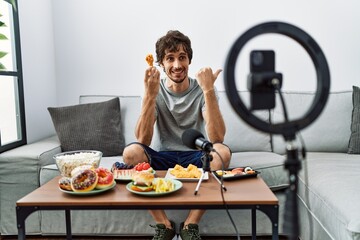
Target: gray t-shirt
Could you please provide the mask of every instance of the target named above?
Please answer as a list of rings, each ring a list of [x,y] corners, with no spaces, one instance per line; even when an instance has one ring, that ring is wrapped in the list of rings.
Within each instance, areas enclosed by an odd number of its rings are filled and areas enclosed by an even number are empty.
[[[190,84],[189,88],[184,93],[176,93],[170,90],[166,85],[166,79],[161,79],[160,84],[160,89],[156,101],[156,120],[155,133],[153,138],[152,147],[159,151],[183,151],[194,150],[185,146],[182,142],[181,138],[184,131],[191,128],[195,129],[201,132],[206,136],[204,119],[202,115],[205,103],[204,96],[202,90],[195,79],[189,78]]]

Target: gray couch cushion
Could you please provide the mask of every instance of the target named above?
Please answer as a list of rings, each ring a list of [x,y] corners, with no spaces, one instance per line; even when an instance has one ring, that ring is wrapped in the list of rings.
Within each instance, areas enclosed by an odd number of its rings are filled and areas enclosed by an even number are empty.
[[[353,103],[352,121],[351,124],[351,134],[349,142],[348,153],[355,154],[360,154],[360,88],[356,86],[353,86],[353,99],[352,97]]]
[[[360,169],[359,156],[343,153],[319,153],[308,153],[307,161],[303,162],[303,167],[299,175],[299,189],[298,193],[301,203],[305,205],[310,213],[306,218],[315,217],[314,221],[319,221],[332,239],[359,239],[360,227],[360,211],[359,176]],[[301,239],[325,239],[318,236],[318,232],[314,230],[311,236],[305,236]],[[304,226],[302,228],[309,228],[312,223],[308,218],[307,222],[303,221]]]
[[[251,127],[241,119],[233,109],[229,102],[225,91],[218,91],[219,100],[219,104],[220,110],[224,119],[226,127],[226,133],[224,143],[228,145],[233,152],[250,151],[271,151],[270,139],[270,135],[257,130],[257,129]],[[269,115],[267,111],[257,111],[256,116],[264,121],[269,122]],[[249,102],[249,92],[239,92],[239,94],[245,103],[245,104]]]
[[[114,98],[104,102],[84,104],[57,108],[51,107],[48,108],[58,136],[61,144],[62,151],[85,150],[97,150],[102,152],[104,156],[109,156],[118,155],[122,153],[124,146],[124,141],[121,128],[120,102],[118,98]]]
[[[348,149],[348,143],[350,136],[351,115],[352,109],[351,99],[352,91],[344,91],[342,92],[334,92],[330,93],[328,101],[321,115],[311,124],[306,128],[301,131],[306,147],[309,152],[339,152],[346,153]],[[289,118],[291,120],[298,119],[304,115],[309,110],[315,95],[313,92],[284,92],[283,95],[287,106]],[[284,154],[285,152],[285,144],[282,136],[277,135],[273,137],[274,152]],[[276,123],[283,122],[283,112],[280,104],[277,105],[273,112],[273,122]]]

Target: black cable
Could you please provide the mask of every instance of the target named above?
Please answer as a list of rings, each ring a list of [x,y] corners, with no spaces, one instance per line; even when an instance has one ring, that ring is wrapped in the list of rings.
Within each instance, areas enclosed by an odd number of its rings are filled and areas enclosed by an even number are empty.
[[[308,239],[313,239],[313,219],[311,215],[311,211],[309,195],[309,190],[308,185],[309,181],[308,176],[308,162],[306,152],[306,148],[304,140],[300,132],[296,133],[299,137],[301,144],[302,148],[302,159],[304,163],[304,185],[305,199],[305,203],[308,208],[308,212],[309,228],[309,234],[310,238]]]
[[[271,133],[269,133],[270,141],[271,152],[274,152],[273,135],[272,133]],[[270,124],[272,124],[271,109],[268,109],[269,123]]]
[[[239,240],[241,239],[237,228],[235,223],[228,208],[227,204],[225,200],[223,192],[224,192],[223,185],[223,174],[220,179],[221,184],[220,185],[220,190],[223,203],[224,206],[227,214],[235,230],[237,238]],[[225,171],[225,167],[223,159],[219,153],[214,149],[213,151],[218,155],[222,163],[222,169],[223,173]]]
[[[305,160],[306,158],[306,148],[304,140],[300,132],[297,132],[298,137],[299,137],[302,148],[301,149],[302,158]]]
[[[284,116],[285,122],[289,122],[287,110],[285,102],[281,91],[280,88],[279,84],[275,84],[277,83],[273,84],[274,88],[276,89],[279,94],[279,95],[281,102]]]

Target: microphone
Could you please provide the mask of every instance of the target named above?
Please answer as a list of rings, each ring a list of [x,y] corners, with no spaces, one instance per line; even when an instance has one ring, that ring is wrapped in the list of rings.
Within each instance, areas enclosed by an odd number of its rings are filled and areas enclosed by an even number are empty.
[[[194,129],[188,129],[184,131],[182,135],[182,141],[184,145],[190,148],[195,149],[199,149],[209,152],[213,151],[213,144],[205,139],[202,133]]]

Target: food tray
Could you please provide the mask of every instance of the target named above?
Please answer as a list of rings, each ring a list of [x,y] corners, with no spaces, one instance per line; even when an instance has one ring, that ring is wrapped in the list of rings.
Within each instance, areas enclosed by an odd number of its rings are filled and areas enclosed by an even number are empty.
[[[255,170],[254,169],[255,173],[249,174],[243,173],[245,174],[236,174],[232,176],[228,176],[224,175],[223,179],[224,181],[228,181],[244,179],[257,177],[258,174],[260,174],[260,172]],[[221,179],[221,176],[216,173],[216,171],[213,171],[214,175],[218,178]],[[235,168],[228,168],[230,169],[225,169],[225,171],[230,171],[234,169]]]

